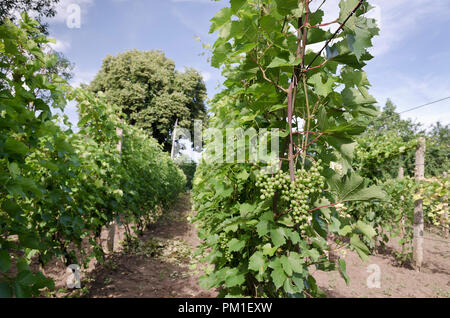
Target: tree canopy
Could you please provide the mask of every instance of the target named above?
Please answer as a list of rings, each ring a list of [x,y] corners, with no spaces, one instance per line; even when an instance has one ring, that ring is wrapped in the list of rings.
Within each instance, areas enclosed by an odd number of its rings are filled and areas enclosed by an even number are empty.
[[[0,3],[0,24],[2,24],[8,19],[15,23],[18,23],[16,14],[25,12],[36,19],[39,23],[36,27],[47,36],[48,34],[48,25],[42,22],[42,18],[50,18],[55,16],[57,12],[56,10],[56,6],[60,0],[2,0]],[[56,63],[45,69],[48,74],[56,74],[67,80],[69,80],[73,78],[74,63],[70,61],[60,52],[53,51],[56,55],[57,59]],[[50,101],[44,94],[43,98],[48,102]],[[40,43],[36,43],[39,47],[43,44]]]
[[[40,30],[47,34],[47,25],[42,23],[41,19],[45,17],[53,17],[56,15],[56,11],[55,7],[59,0],[2,0],[0,3],[0,24],[5,20],[3,19],[9,18],[14,21],[15,20],[14,13],[27,12],[35,17],[40,23]]]
[[[431,128],[427,135],[429,143],[427,144],[427,148],[425,160],[426,166],[426,172],[433,176],[441,176],[443,172],[448,172],[450,169],[450,125],[443,125],[439,122],[436,122]]]
[[[408,141],[414,138],[415,134],[422,132],[420,123],[416,123],[409,119],[401,119],[400,114],[396,112],[396,107],[394,103],[389,99],[388,99],[380,115],[369,126],[368,133],[374,133],[377,135],[382,135],[386,133],[386,131],[396,131],[397,135],[401,137],[404,141]]]
[[[140,51],[136,49],[113,56],[108,55],[103,61],[101,69],[91,83],[89,88],[94,92],[103,91],[109,101],[121,107],[129,124],[137,126],[145,130],[169,151],[172,145],[171,134],[178,118],[178,127],[194,130],[194,120],[206,121],[206,88],[201,74],[193,68],[187,68],[184,73],[176,71],[174,61],[166,57],[163,52],[157,50],[147,51]]]

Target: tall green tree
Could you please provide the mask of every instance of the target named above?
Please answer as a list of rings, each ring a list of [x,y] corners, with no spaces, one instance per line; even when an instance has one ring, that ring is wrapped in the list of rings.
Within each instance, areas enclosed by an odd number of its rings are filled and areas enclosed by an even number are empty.
[[[187,68],[185,72],[176,72],[174,61],[166,57],[163,52],[157,50],[153,51],[144,51],[132,50],[113,56],[108,55],[104,60],[102,67],[90,85],[90,90],[96,92],[103,91],[109,101],[120,106],[130,124],[143,128],[163,145],[166,152],[170,150],[172,143],[172,131],[178,119],[178,127],[193,129],[195,119],[206,120],[206,88],[201,74],[192,68]]]
[[[361,173],[366,177],[372,180],[383,180],[397,177],[399,166],[405,169],[406,174],[414,175],[415,149],[415,141],[418,134],[424,134],[420,123],[415,123],[409,119],[402,119],[396,109],[396,107],[392,101],[388,99],[380,114],[374,119],[371,122],[364,134],[357,138],[358,143],[357,150],[357,164]]]
[[[382,111],[378,117],[369,126],[368,133],[374,133],[377,135],[383,135],[388,131],[392,132],[393,131],[405,141],[409,141],[414,138],[416,134],[423,132],[423,130],[420,123],[416,123],[409,119],[402,119],[399,114],[396,110],[396,105],[389,99],[388,99]]]
[[[427,175],[437,176],[441,176],[443,172],[448,172],[450,169],[450,125],[442,125],[439,121],[432,126],[430,131],[427,134],[427,141],[428,141],[426,154],[425,161],[426,165],[425,167]]]

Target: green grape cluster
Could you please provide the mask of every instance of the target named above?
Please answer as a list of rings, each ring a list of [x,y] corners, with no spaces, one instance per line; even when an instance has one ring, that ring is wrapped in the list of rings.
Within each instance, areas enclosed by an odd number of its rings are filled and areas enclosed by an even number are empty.
[[[310,216],[308,213],[311,203],[310,197],[315,194],[320,192],[325,186],[325,180],[321,173],[323,169],[320,165],[322,160],[318,159],[309,170],[300,169],[295,172],[295,178],[293,182],[291,182],[289,173],[281,170],[272,175],[263,174],[258,177],[256,184],[261,190],[261,200],[263,200],[274,197],[276,190],[281,195],[280,197],[286,204],[288,208],[292,213],[294,221],[298,224],[300,229],[303,230],[307,227],[310,220]]]
[[[225,232],[222,232],[219,236],[219,244],[220,248],[224,253],[224,257],[228,260],[226,261],[231,262],[233,257],[231,252],[230,252],[228,247],[229,239],[227,237]]]

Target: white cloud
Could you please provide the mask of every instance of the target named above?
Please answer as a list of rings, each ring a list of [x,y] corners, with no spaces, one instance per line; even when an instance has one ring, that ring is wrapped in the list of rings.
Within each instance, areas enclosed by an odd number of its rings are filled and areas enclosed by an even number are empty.
[[[74,76],[70,83],[73,87],[78,87],[82,84],[89,84],[94,78],[97,73],[97,71],[83,71],[76,67],[75,66],[74,72]]]
[[[441,18],[445,18],[450,8],[450,2],[447,0],[436,0],[431,2],[428,0],[417,0],[413,1],[407,0],[397,0],[393,1],[383,0],[372,0],[371,3],[375,8],[368,12],[367,17],[376,19],[380,28],[380,35],[374,38],[373,42],[374,46],[370,52],[376,56],[384,54],[399,46],[409,38],[414,37],[414,32],[418,30],[422,26],[424,22]],[[324,12],[323,23],[331,22],[339,16],[339,0],[328,0],[321,8]],[[338,24],[333,24],[325,28],[333,32],[337,29]],[[314,10],[323,2],[319,1],[311,4],[311,9]]]
[[[370,3],[375,6],[366,16],[376,19],[380,28],[380,35],[373,39],[374,47],[369,50],[376,56],[394,54],[406,44],[415,43],[419,40],[416,35],[427,21],[437,21],[445,19],[450,7],[450,1],[438,0],[432,2],[425,0],[418,0],[414,1],[404,0],[389,1],[385,0],[374,0]],[[445,97],[450,96],[450,79],[444,75],[439,75],[435,73],[416,78],[415,74],[403,73],[393,70],[388,76],[378,80],[378,84],[371,88],[371,92],[377,99],[380,106],[384,106],[387,98],[391,99],[397,107],[397,111],[401,112]],[[439,120],[445,124],[450,124],[450,101],[447,100],[415,110],[401,114],[402,118],[409,118],[424,125],[429,126]],[[323,23],[331,22],[337,18],[339,14],[338,0],[328,0],[322,8],[325,13]],[[443,61],[448,52],[439,52],[427,58],[434,62],[438,54]],[[310,49],[318,50],[323,47],[323,43],[311,45]],[[334,24],[328,27],[331,31],[337,30],[338,24]],[[323,1],[317,1],[315,7],[319,6]],[[373,73],[371,77],[377,77],[377,73]]]
[[[49,46],[55,51],[63,53],[67,52],[71,47],[71,43],[69,41],[61,40],[56,39],[56,43],[49,43]]]
[[[372,2],[379,7],[381,20],[381,25],[380,36],[374,39],[374,47],[371,52],[376,56],[383,54],[403,44],[409,38],[413,38],[415,33],[422,27],[422,24],[430,20],[438,19],[446,15],[450,6],[448,0],[436,0],[431,2],[427,0],[414,0],[416,1],[404,0],[389,1],[383,0],[375,0]]]
[[[202,76],[205,82],[207,82],[211,80],[213,76],[211,73],[212,72],[205,71],[201,71],[200,73]]]
[[[382,87],[378,86],[372,88],[371,92],[377,99],[380,105],[383,106],[388,97],[392,100],[397,107],[397,111],[400,112],[437,100],[450,96],[450,79],[445,76],[433,76],[429,75],[419,79],[416,79],[406,75],[393,73]],[[410,118],[427,125],[429,125],[439,120],[445,124],[450,124],[450,100],[444,101],[402,114],[402,118]],[[400,85],[395,83],[403,83]]]

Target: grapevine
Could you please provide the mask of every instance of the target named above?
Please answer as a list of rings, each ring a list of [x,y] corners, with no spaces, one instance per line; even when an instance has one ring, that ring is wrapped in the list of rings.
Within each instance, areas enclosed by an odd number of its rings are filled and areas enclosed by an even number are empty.
[[[54,282],[30,265],[37,261],[43,266],[56,257],[61,259],[66,265],[75,264],[87,265],[91,257],[103,260],[103,250],[98,241],[102,228],[113,221],[121,220],[127,228],[135,224],[149,223],[156,215],[159,208],[168,206],[185,187],[185,176],[155,140],[151,139],[140,129],[123,123],[120,111],[116,106],[108,104],[103,96],[72,88],[61,78],[45,71],[56,63],[58,57],[41,51],[49,41],[39,30],[37,22],[23,13],[19,27],[7,20],[0,25],[0,189],[0,297],[26,297],[39,296],[43,290],[54,288]],[[73,132],[67,118],[54,115],[44,96],[50,96],[52,107],[63,109],[69,99],[77,102],[80,120],[78,133]],[[121,153],[116,149],[119,139],[116,133],[116,127],[123,130],[124,144]],[[82,247],[87,242],[93,251],[89,253]],[[62,129],[57,121],[63,122],[68,128]]]
[[[256,186],[261,188],[261,200],[270,199],[274,197],[276,191],[280,192],[282,201],[287,207],[292,214],[295,223],[299,225],[299,228],[303,233],[307,226],[311,224],[311,217],[308,212],[312,207],[313,197],[318,194],[325,185],[325,178],[319,173],[323,170],[320,159],[314,163],[310,170],[306,170],[300,169],[295,172],[295,181],[291,182],[289,174],[280,170],[274,175],[270,176],[266,174],[261,174],[257,179]]]
[[[193,221],[198,223],[203,252],[210,253],[204,260],[215,266],[214,272],[206,272],[200,281],[204,288],[219,287],[221,292],[220,296],[319,297],[323,294],[308,269],[311,264],[322,270],[337,269],[348,283],[344,259],[333,260],[328,257],[335,246],[328,243],[329,235],[349,238],[350,245],[363,259],[369,252],[360,235],[370,241],[376,232],[362,220],[351,224],[351,219],[337,210],[347,201],[383,200],[385,195],[379,187],[371,186],[351,168],[354,155],[353,138],[363,132],[370,118],[379,112],[374,106],[375,100],[368,92],[369,84],[362,68],[372,57],[367,50],[378,31],[375,21],[364,16],[370,8],[367,1],[341,0],[339,17],[333,22],[322,21],[323,11],[309,1],[252,0],[248,1],[232,1],[211,20],[211,32],[218,32],[218,39],[212,47],[211,65],[221,68],[226,79],[223,90],[212,101],[210,127],[220,130],[226,137],[228,129],[277,129],[281,130],[280,149],[269,154],[279,169],[270,173],[262,163],[213,162],[210,156],[205,155],[199,165],[193,183],[194,207],[198,212]],[[212,138],[206,143],[206,155],[223,147],[221,138]],[[250,145],[240,144],[233,152],[238,153],[250,153]],[[341,175],[329,168],[333,161],[344,167]],[[310,44],[320,43],[320,49],[312,50]],[[326,28],[334,23],[337,27],[333,33]],[[346,240],[341,239],[337,243],[340,249]],[[340,84],[344,88],[340,93],[335,90]]]

